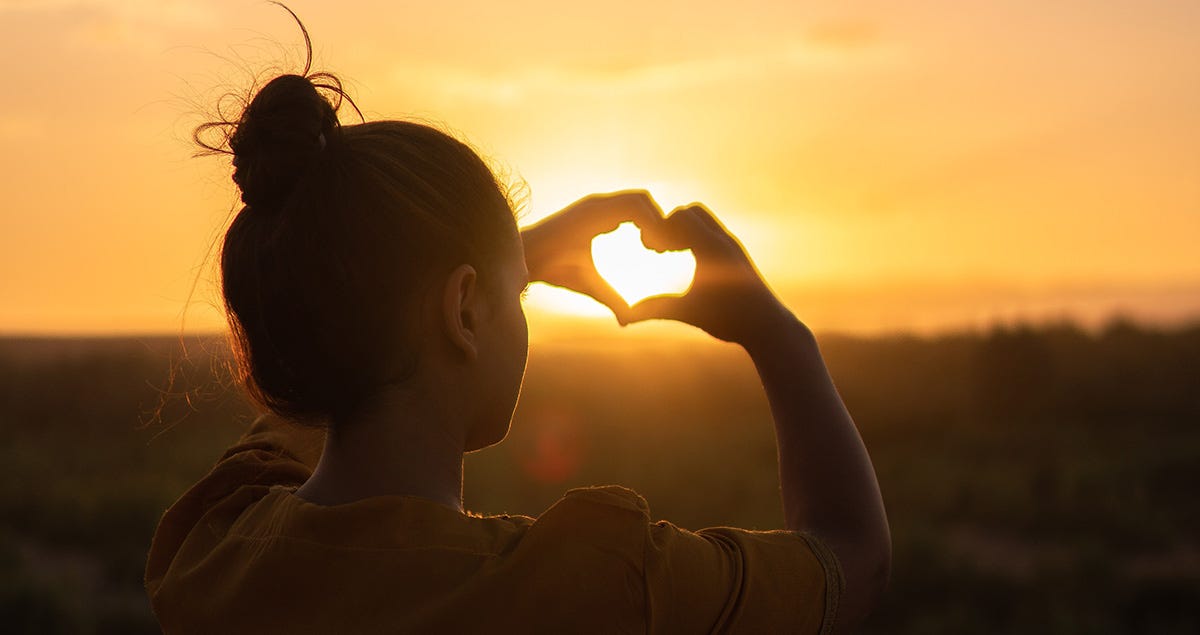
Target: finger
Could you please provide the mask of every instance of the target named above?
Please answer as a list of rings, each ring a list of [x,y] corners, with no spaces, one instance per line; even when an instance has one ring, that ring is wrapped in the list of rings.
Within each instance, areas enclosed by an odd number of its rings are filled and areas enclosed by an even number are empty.
[[[629,306],[625,299],[605,280],[597,272],[593,271],[582,275],[580,290],[605,306],[613,312],[620,324],[624,325],[628,322]]]
[[[644,245],[649,248],[659,250],[674,250],[691,249],[699,255],[712,253],[720,248],[721,238],[703,217],[700,209],[695,206],[677,208],[654,229],[643,231],[642,236]]]
[[[734,246],[741,250],[741,243],[705,205],[698,203],[693,203],[689,207],[693,214],[697,216],[712,233],[715,236],[728,245]]]
[[[645,299],[630,307],[627,315],[629,323],[639,322],[652,319],[668,319],[680,321],[685,321],[683,307],[683,296],[654,296]]]
[[[624,222],[632,222],[643,228],[654,227],[663,220],[663,213],[660,207],[646,190],[625,190],[606,194],[593,194],[577,203],[586,210],[586,230],[595,234],[611,231]]]
[[[648,248],[660,251],[688,249],[695,244],[697,237],[696,232],[697,228],[692,219],[687,218],[683,208],[677,208],[664,218],[662,222],[651,228],[644,228],[641,234],[643,245]]]
[[[698,202],[694,202],[685,207],[693,214],[709,229],[724,234],[728,234],[728,230],[723,225],[704,204]]]
[[[735,236],[731,233],[725,227],[706,206],[695,202],[679,211],[689,223],[695,243],[692,249],[700,257],[706,259],[736,257],[745,257],[745,250]]]

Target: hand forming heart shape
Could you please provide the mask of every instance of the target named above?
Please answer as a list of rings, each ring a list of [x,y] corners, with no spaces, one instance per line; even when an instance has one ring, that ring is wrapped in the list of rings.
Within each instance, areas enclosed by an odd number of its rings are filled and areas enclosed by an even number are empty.
[[[704,205],[697,203],[675,209],[666,217],[646,191],[632,190],[588,196],[521,232],[531,279],[586,294],[610,308],[622,325],[653,319],[675,320],[695,326],[722,340],[750,346],[766,345],[760,335],[777,328],[794,328],[799,322],[771,291],[740,243]],[[691,253],[678,254],[679,262],[668,268],[675,273],[666,275],[657,255],[645,254],[646,263],[637,257],[643,253],[631,239],[639,227],[645,232],[642,243],[657,251],[683,250]],[[623,245],[612,258],[604,245],[611,239]],[[660,293],[635,302],[632,307],[627,301],[645,293]],[[615,230],[628,223],[624,238]],[[683,295],[662,295],[683,290]],[[673,280],[664,286],[664,277]]]
[[[588,295],[608,307],[622,324],[627,322],[630,310],[629,302],[596,269],[593,253],[593,242],[596,237],[614,231],[624,223],[630,222],[643,228],[655,228],[663,222],[663,212],[645,191],[631,190],[608,194],[597,194],[586,197],[521,232],[527,265],[532,279]]]

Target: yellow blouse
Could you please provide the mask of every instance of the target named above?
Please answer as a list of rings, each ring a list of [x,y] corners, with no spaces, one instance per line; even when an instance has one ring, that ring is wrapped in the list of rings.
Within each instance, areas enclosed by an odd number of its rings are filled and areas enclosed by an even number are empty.
[[[841,574],[834,556],[817,538],[797,532],[711,528],[692,533],[664,521],[652,522],[645,499],[625,488],[610,486],[570,490],[540,517],[467,515],[428,500],[406,496],[381,496],[335,506],[316,506],[293,493],[309,476],[323,443],[320,433],[263,416],[214,468],[164,514],[154,538],[147,563],[146,587],[158,619],[166,633],[710,633],[827,633],[831,629],[841,587]]]

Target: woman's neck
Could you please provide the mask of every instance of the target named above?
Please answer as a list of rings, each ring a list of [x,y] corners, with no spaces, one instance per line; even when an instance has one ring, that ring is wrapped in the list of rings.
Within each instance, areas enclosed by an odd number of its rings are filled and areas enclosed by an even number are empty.
[[[453,406],[431,396],[392,388],[376,397],[362,415],[330,428],[321,458],[311,477],[296,492],[301,498],[322,505],[337,505],[375,496],[402,495],[419,497],[462,511],[462,477],[465,434],[459,418],[453,416]]]

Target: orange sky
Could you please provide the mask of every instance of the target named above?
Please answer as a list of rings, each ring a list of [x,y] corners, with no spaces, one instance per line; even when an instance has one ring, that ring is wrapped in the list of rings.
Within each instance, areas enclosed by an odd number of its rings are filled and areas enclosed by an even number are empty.
[[[1200,313],[1200,40],[1200,3],[1188,1],[800,2],[474,2],[416,3],[292,0],[314,37],[319,67],[342,73],[369,118],[418,116],[445,124],[530,187],[529,221],[591,191],[647,186],[666,207],[704,200],[740,235],[773,285],[817,330],[921,330],[1070,315],[1093,321],[1116,311],[1169,322]],[[187,136],[197,109],[271,64],[295,71],[300,37],[283,11],[257,0],[59,0],[35,2],[0,0],[0,63],[5,81],[0,119],[0,332],[54,333],[179,331],[183,305],[208,248],[234,200],[226,161],[192,158]],[[220,326],[207,269],[187,317],[189,329]],[[538,291],[530,309],[535,323],[561,301]]]

